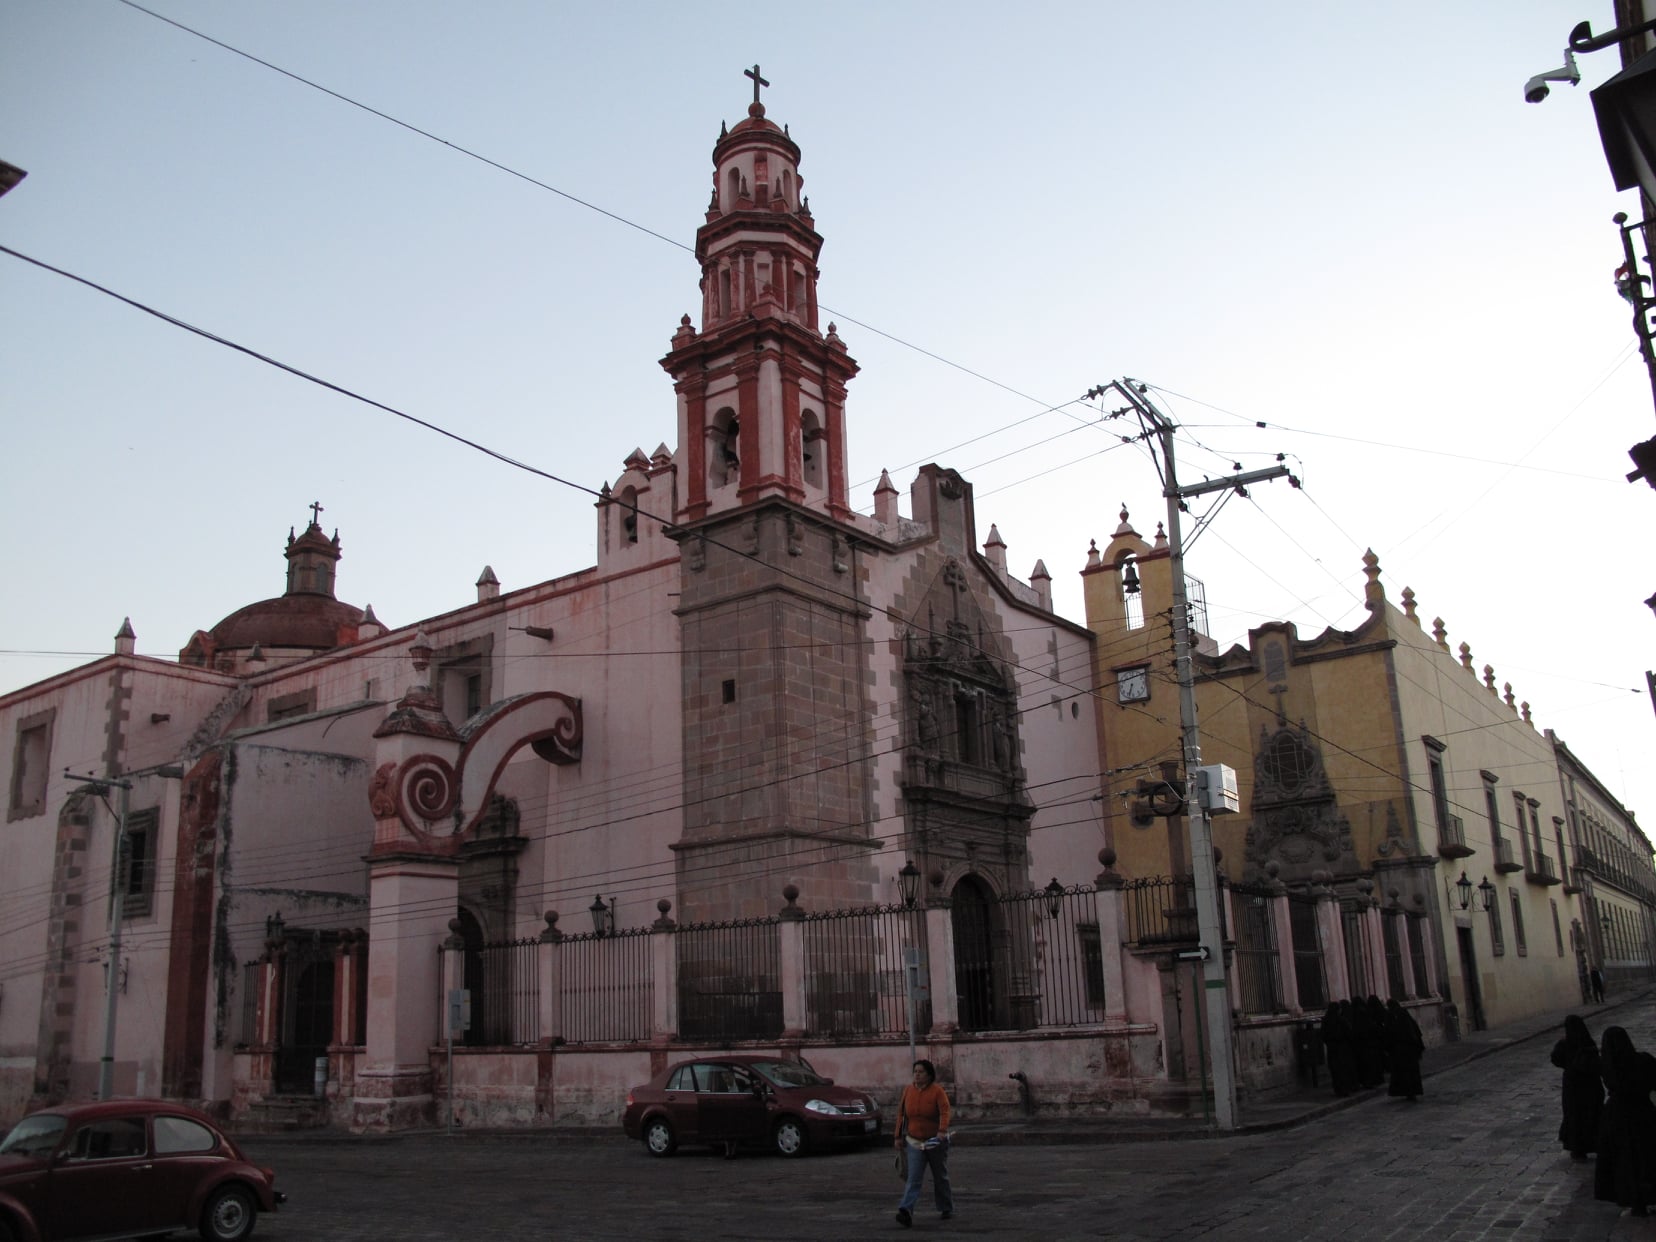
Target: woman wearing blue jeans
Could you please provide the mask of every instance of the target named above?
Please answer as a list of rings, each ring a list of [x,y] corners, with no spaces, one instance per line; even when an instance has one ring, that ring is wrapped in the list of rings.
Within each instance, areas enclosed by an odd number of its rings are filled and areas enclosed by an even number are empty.
[[[912,1223],[912,1210],[918,1202],[925,1170],[931,1168],[935,1201],[942,1220],[952,1217],[953,1201],[947,1166],[949,1147],[950,1104],[945,1092],[936,1082],[936,1070],[929,1060],[914,1061],[912,1085],[905,1087],[899,1106],[895,1145],[907,1151],[907,1185],[896,1214],[898,1224],[908,1228]]]

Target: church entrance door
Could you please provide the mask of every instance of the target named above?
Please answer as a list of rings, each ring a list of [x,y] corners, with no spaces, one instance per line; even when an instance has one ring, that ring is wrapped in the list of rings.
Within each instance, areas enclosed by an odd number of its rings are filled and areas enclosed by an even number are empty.
[[[315,1059],[326,1056],[334,1031],[334,963],[331,951],[325,946],[289,940],[289,959],[283,1008],[282,1036],[276,1057],[274,1088],[277,1094],[314,1094]]]

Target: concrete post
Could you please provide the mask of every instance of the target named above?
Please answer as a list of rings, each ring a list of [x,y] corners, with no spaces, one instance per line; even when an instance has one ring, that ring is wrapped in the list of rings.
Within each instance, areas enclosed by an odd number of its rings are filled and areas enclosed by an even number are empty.
[[[787,904],[779,913],[778,936],[779,969],[783,1024],[782,1039],[799,1039],[805,1035],[807,1024],[806,971],[803,931],[804,912],[796,905],[799,889],[791,883],[782,889]]]
[[[558,913],[548,909],[543,917],[546,925],[541,935],[537,961],[539,975],[538,1022],[541,1046],[552,1046],[562,1042],[563,1032],[561,1027],[562,1007],[560,1003],[563,934],[557,929]]]
[[[925,911],[927,967],[932,1007],[932,1034],[951,1034],[959,1029],[959,1003],[954,970],[955,953],[950,905],[943,899],[934,899]]]
[[[1326,983],[1326,1000],[1330,1002],[1341,999],[1349,999],[1351,994],[1351,980],[1344,949],[1343,927],[1339,902],[1332,891],[1324,889],[1316,893],[1316,915],[1323,967]]]
[[[1105,868],[1095,880],[1095,905],[1099,931],[1103,975],[1106,1023],[1125,1024],[1128,1018],[1124,956],[1127,933],[1122,889],[1126,881],[1112,868],[1116,858],[1115,850],[1106,848],[1098,855]]]
[[[1302,1012],[1298,1000],[1297,967],[1293,945],[1291,915],[1285,886],[1279,883],[1273,886],[1277,891],[1269,900],[1278,961],[1283,1003],[1288,1012],[1297,1015]]]
[[[652,1040],[657,1043],[667,1043],[677,1038],[679,1022],[675,939],[676,923],[667,915],[672,904],[663,898],[658,903],[659,916],[652,925],[651,945],[653,1010],[652,1015]]]

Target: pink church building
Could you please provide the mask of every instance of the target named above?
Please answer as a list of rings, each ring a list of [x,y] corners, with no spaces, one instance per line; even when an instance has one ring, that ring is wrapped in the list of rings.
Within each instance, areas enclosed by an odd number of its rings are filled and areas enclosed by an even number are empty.
[[[596,508],[596,564],[510,591],[485,567],[473,598],[442,615],[392,627],[341,599],[343,544],[314,520],[287,539],[285,590],[190,636],[176,663],[138,655],[127,624],[107,657],[0,698],[9,810],[1,848],[0,1118],[96,1087],[108,987],[118,988],[112,1069],[115,1092],[187,1099],[242,1119],[388,1129],[430,1124],[450,1106],[468,1123],[528,1125],[618,1117],[624,1092],[684,1048],[735,1042],[807,1055],[821,1070],[874,1088],[901,1081],[908,1054],[908,982],[917,983],[916,1036],[964,1096],[986,1109],[1021,1106],[1014,1069],[1043,1082],[1047,1102],[1087,1107],[1134,1095],[1164,1072],[1156,1025],[1128,1021],[1116,889],[1094,885],[1102,841],[1092,633],[1054,613],[1045,566],[1017,579],[995,528],[980,534],[970,482],[936,464],[920,469],[906,499],[882,476],[872,515],[852,510],[847,491],[848,393],[858,368],[834,325],[818,322],[818,234],[793,140],[756,102],[713,146],[713,194],[697,236],[700,322],[683,317],[662,360],[677,403],[677,445],[629,452]],[[130,783],[123,853],[110,809],[68,766]],[[111,961],[110,914],[118,901],[123,934]]]

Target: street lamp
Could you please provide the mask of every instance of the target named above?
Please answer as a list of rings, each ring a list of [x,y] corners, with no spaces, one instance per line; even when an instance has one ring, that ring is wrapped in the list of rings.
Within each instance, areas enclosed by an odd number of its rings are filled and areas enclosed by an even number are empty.
[[[1044,890],[1046,909],[1051,919],[1056,920],[1060,914],[1064,892],[1064,888],[1054,876]]]
[[[1454,886],[1456,890],[1459,907],[1462,912],[1470,909],[1471,894],[1474,887],[1469,879],[1464,868],[1461,876]]]
[[[1495,895],[1495,889],[1486,876],[1477,887],[1481,898],[1483,911],[1488,913],[1492,908]]]
[[[911,859],[906,861],[904,866],[899,872],[897,878],[902,901],[905,906],[910,908],[914,906],[917,895],[920,872]]]
[[[615,905],[614,900],[607,906],[601,896],[596,894],[594,902],[588,909],[592,917],[595,935],[600,937],[614,933],[615,928]]]

